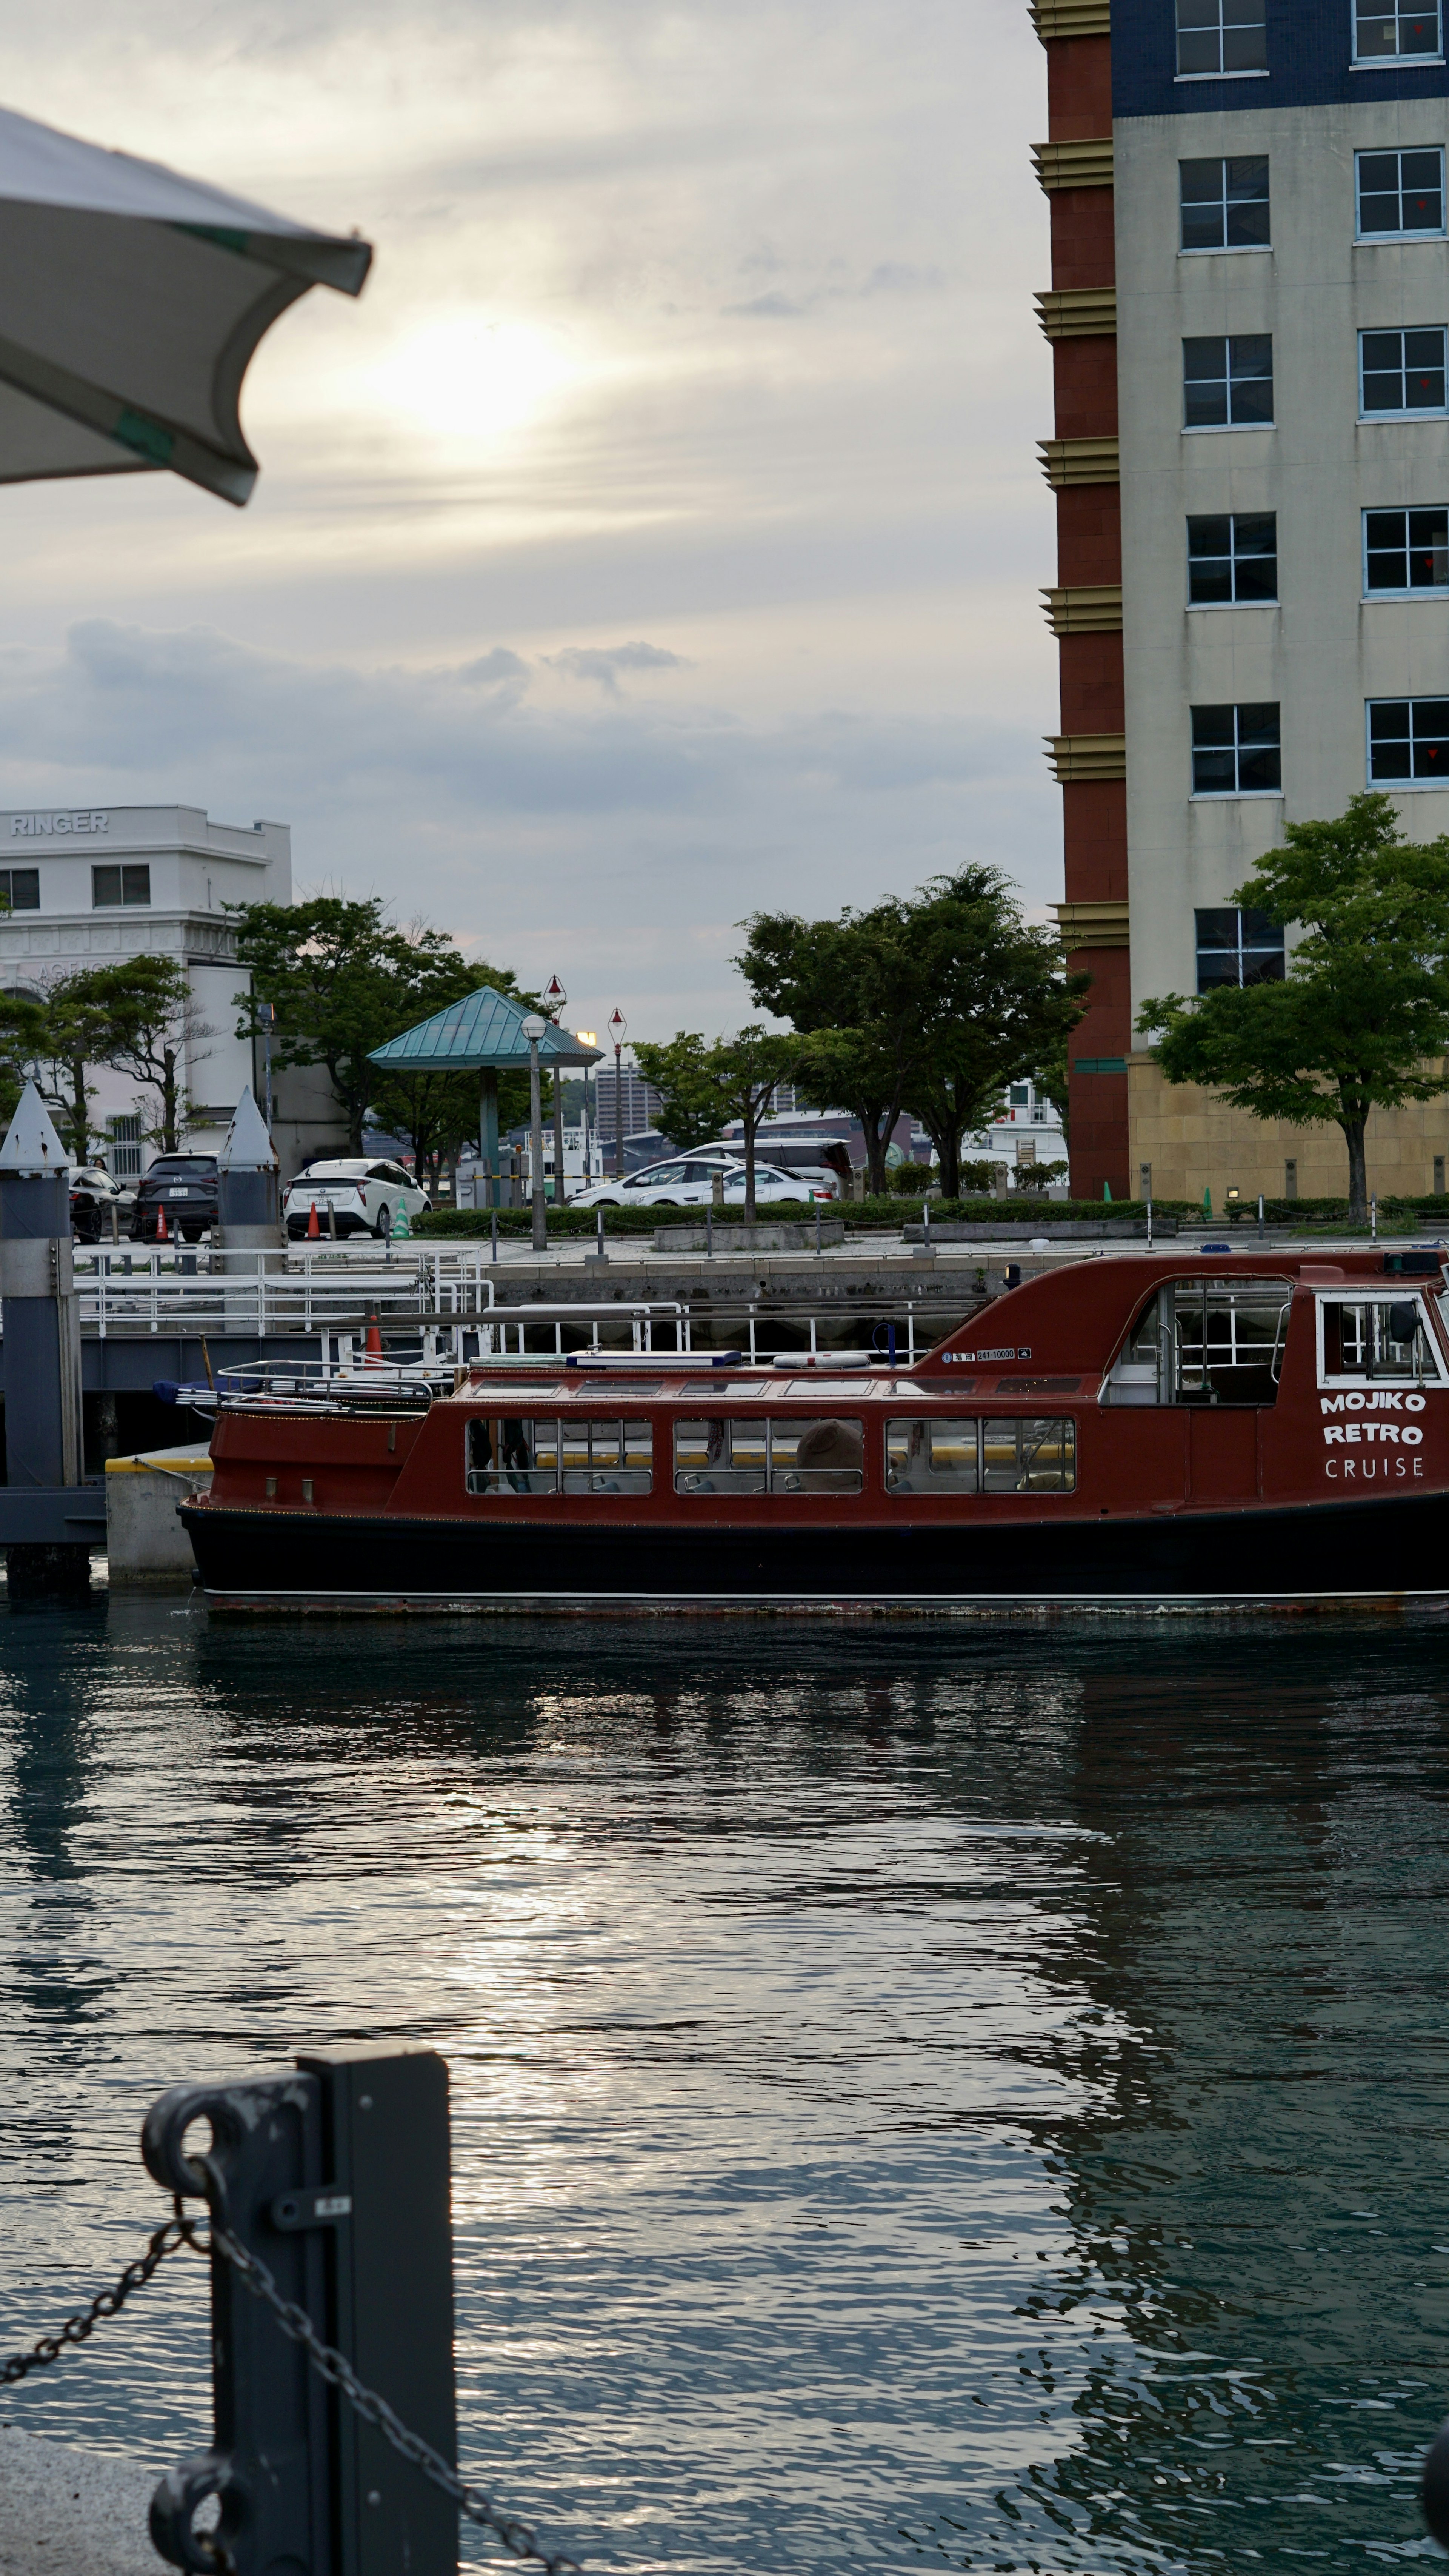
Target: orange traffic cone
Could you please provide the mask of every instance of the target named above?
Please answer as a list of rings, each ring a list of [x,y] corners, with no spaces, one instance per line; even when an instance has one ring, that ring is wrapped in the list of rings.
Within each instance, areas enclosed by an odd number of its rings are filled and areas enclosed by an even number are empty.
[[[316,1203],[312,1201],[310,1205],[309,1217],[306,1232],[308,1241],[320,1239],[320,1227]]]
[[[166,1242],[169,1238],[164,1205],[158,1207],[157,1243]]]
[[[365,1343],[365,1365],[382,1365],[384,1356],[382,1341],[377,1320],[374,1314],[368,1321]]]

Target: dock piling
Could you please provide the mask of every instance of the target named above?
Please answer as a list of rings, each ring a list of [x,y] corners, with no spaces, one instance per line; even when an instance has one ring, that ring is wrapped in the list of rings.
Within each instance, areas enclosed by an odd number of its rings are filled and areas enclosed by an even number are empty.
[[[27,1083],[0,1151],[0,1304],[3,1308],[3,1361],[7,1482],[11,1487],[56,1489],[80,1486],[83,1469],[80,1328],[73,1264],[68,1161],[60,1138],[32,1081]],[[5,1549],[11,1600],[69,1596],[89,1589],[89,1545],[63,1541],[14,1543]]]

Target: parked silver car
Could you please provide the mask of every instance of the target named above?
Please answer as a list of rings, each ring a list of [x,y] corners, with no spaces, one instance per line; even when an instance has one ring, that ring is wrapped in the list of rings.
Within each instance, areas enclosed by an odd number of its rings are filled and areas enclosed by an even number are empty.
[[[721,1155],[718,1148],[705,1148],[699,1153],[658,1163],[621,1181],[606,1180],[578,1193],[570,1203],[576,1208],[618,1206],[707,1208],[714,1203],[714,1177],[722,1172],[725,1210],[739,1213],[744,1206],[746,1173],[742,1158]],[[830,1198],[834,1193],[766,1162],[756,1164],[755,1193],[757,1207],[780,1202]]]

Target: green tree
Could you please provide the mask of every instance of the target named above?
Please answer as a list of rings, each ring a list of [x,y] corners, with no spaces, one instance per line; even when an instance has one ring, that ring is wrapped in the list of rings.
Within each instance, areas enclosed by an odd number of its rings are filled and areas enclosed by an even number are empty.
[[[748,1222],[756,1217],[755,1173],[758,1130],[778,1085],[798,1079],[806,1053],[798,1039],[768,1032],[752,1023],[730,1037],[721,1037],[709,1046],[700,1036],[680,1031],[668,1045],[640,1044],[635,1051],[641,1073],[668,1098],[694,1106],[699,1117],[713,1107],[706,1126],[712,1134],[724,1120],[739,1118],[744,1128],[745,1214]],[[671,1140],[681,1143],[671,1127]]]
[[[82,969],[50,982],[43,1004],[37,1006],[40,1024],[34,1049],[39,1089],[55,1116],[70,1159],[82,1164],[88,1161],[92,1134],[91,1107],[94,1090],[89,1078],[91,1068],[104,1063],[111,1026],[110,1014],[96,990],[96,970]]]
[[[1364,792],[1351,799],[1341,818],[1286,825],[1283,845],[1260,858],[1231,900],[1276,922],[1304,925],[1281,981],[1218,987],[1196,998],[1169,993],[1143,1003],[1137,1030],[1156,1039],[1155,1052],[1168,1082],[1202,1084],[1260,1119],[1338,1124],[1347,1147],[1350,1218],[1367,1218],[1366,1125],[1371,1109],[1440,1097],[1449,1087],[1444,1057],[1449,1037],[1449,838],[1418,845],[1403,839],[1390,797]]]
[[[184,1087],[184,1065],[196,1061],[201,1042],[215,1034],[199,1017],[185,969],[169,957],[143,954],[83,972],[61,987],[62,1031],[74,1030],[76,1043],[85,1038],[94,1050],[93,1060],[131,1077],[155,1102],[155,1115],[148,1134],[164,1153],[178,1152],[192,1108]],[[77,1133],[81,1122],[78,1107],[73,1113]]]
[[[992,867],[972,866],[930,881],[913,899],[887,898],[863,913],[848,909],[836,920],[809,922],[791,914],[756,914],[745,925],[748,946],[737,962],[755,998],[807,1035],[805,1088],[820,1106],[849,1106],[862,1125],[873,1192],[886,1188],[886,1154],[901,1110],[911,1109],[933,1137],[946,1196],[958,1195],[962,1138],[990,1117],[1004,1084],[1040,1059],[1080,1018],[1087,978],[1064,976],[1055,934],[1025,926],[1006,877]]]
[[[0,992],[0,1131],[9,1126],[26,1081],[43,1075],[46,1028],[46,1006],[23,995]]]
[[[716,1138],[722,1116],[719,1086],[708,1069],[709,1048],[701,1035],[679,1031],[668,1044],[642,1043],[635,1048],[636,1062],[647,1083],[660,1095],[660,1107],[657,1113],[661,1131],[678,1152],[688,1152]]]
[[[951,1199],[961,1194],[961,1142],[968,1132],[990,1122],[1005,1085],[1059,1046],[1082,1017],[1089,978],[1064,976],[1057,933],[1026,926],[1007,879],[994,868],[975,866],[930,882],[909,908],[922,985],[920,1050],[904,1091],[905,1104],[926,1127],[938,1156],[943,1194]]]
[[[256,1003],[269,1001],[277,1012],[272,1061],[279,1067],[322,1065],[346,1123],[351,1151],[361,1153],[364,1118],[379,1088],[379,1071],[367,1062],[372,1049],[482,984],[498,982],[496,971],[467,961],[447,936],[425,926],[399,927],[387,918],[380,900],[317,896],[291,906],[263,904],[235,907],[238,959],[252,974],[252,991],[236,996],[243,1015],[238,1034],[254,1035]]]
[[[849,1108],[862,1126],[872,1193],[886,1189],[886,1157],[919,1049],[920,982],[910,952],[904,905],[889,900],[862,914],[848,910],[837,920],[807,921],[793,914],[755,914],[746,921],[747,945],[735,962],[756,1002],[790,1022],[810,1043],[801,1056],[801,1087],[816,1106]]]

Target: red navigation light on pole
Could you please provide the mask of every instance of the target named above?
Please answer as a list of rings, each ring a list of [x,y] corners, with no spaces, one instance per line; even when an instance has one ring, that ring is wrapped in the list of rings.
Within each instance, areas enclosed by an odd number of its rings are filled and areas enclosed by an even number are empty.
[[[623,1114],[621,1060],[622,1046],[628,1024],[617,1006],[607,1024],[615,1055],[616,1071],[615,1116],[615,1180],[622,1183],[624,1175]]]
[[[549,1019],[556,1020],[567,1001],[567,993],[556,973],[551,977],[542,997],[544,1012]]]

